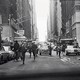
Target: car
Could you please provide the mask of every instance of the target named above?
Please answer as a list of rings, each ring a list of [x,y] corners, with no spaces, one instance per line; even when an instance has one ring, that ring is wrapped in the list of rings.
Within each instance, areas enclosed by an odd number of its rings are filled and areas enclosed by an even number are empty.
[[[1,62],[7,62],[9,58],[9,53],[4,50],[4,49],[3,47],[0,51],[0,58]]]
[[[65,48],[66,55],[72,54],[76,54],[76,55],[80,53],[80,48],[75,48],[74,45],[68,45],[66,49]]]
[[[41,44],[39,47],[39,53],[40,55],[45,54],[49,54],[49,52],[48,45],[46,44]]]
[[[15,58],[15,53],[11,50],[10,46],[3,46],[6,52],[10,54],[9,55],[8,60],[11,60]]]

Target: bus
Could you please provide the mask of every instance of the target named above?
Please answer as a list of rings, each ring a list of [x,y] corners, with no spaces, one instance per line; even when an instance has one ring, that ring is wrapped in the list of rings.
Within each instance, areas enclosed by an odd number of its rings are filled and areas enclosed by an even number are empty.
[[[65,39],[60,39],[60,43],[63,44],[73,45],[75,43],[73,42],[77,40],[71,38],[67,38]]]

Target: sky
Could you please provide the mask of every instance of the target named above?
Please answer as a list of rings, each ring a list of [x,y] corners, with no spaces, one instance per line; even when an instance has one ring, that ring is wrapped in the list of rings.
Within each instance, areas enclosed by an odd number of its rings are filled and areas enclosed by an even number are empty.
[[[39,41],[45,41],[45,37],[47,34],[47,19],[49,11],[49,0],[35,0],[35,5],[36,9],[35,7],[36,11],[36,15],[37,21],[37,26],[39,33]]]

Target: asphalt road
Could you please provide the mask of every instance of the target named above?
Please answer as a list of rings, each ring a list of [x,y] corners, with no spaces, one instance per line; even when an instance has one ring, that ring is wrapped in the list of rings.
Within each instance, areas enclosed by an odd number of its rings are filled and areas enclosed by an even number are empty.
[[[79,57],[68,56],[62,55],[61,54],[61,58],[60,58],[55,54],[57,53],[53,51],[53,52],[52,56],[46,55],[39,56],[39,54],[35,61],[33,59],[33,55],[32,58],[29,58],[29,53],[26,53],[26,57],[25,64],[23,65],[21,60],[17,61],[19,62],[13,61],[11,61],[7,63],[0,65],[0,75],[11,75],[20,74],[29,73],[27,74],[34,73],[38,73],[47,72],[54,71],[52,72],[63,71],[68,71],[72,69],[73,68],[79,68],[80,66],[80,60],[78,60]]]

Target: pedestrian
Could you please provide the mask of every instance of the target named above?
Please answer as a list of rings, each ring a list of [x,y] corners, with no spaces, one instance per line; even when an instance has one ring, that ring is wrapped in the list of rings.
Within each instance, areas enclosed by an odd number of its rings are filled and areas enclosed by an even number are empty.
[[[32,50],[34,58],[34,60],[35,60],[37,52],[37,45],[34,43],[32,43]]]
[[[13,52],[14,48],[13,41],[12,43],[11,41],[10,48]]]
[[[59,44],[58,48],[59,58],[61,58],[61,44]]]
[[[38,53],[39,49],[38,48],[38,44],[34,44],[36,45],[36,57],[38,57]]]
[[[20,56],[19,54],[19,56],[21,59],[22,61],[22,49],[21,51],[22,47],[22,44],[20,44],[19,51]]]
[[[79,47],[78,43],[75,43],[74,46],[75,48],[79,48]]]
[[[19,45],[18,41],[15,41],[14,46],[15,58],[17,62],[19,57],[18,55]]]
[[[63,44],[62,47],[62,54],[65,53],[65,50],[67,46],[65,45],[67,44]]]
[[[49,55],[52,56],[52,51],[51,42],[49,46],[48,45],[49,51]]]
[[[32,43],[28,43],[28,48],[27,46],[30,56],[31,59],[32,47]]]
[[[24,43],[23,43],[21,47],[22,57],[23,65],[25,62],[25,55],[26,51],[27,51],[25,46]]]
[[[58,55],[58,43],[56,46],[56,55]]]
[[[59,42],[57,45],[57,54],[59,57],[60,59],[61,57],[61,44]]]

